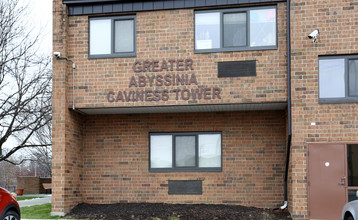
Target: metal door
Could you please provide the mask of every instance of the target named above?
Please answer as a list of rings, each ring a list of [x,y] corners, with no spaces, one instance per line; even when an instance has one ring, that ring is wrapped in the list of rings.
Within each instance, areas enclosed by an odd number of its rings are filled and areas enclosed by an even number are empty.
[[[318,219],[335,220],[340,219],[341,212],[346,201],[346,197],[345,156],[345,144],[309,144],[308,149],[309,156],[308,157],[308,169],[309,208],[309,213],[310,219]]]

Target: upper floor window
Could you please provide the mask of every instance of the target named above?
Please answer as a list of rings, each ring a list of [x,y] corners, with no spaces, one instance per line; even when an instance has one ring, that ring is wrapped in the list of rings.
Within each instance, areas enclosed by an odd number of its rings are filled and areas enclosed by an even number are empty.
[[[346,56],[335,56],[319,57],[319,98],[321,103],[330,103],[353,102],[358,102],[358,55],[350,55]]]
[[[110,17],[90,18],[89,23],[89,54],[90,58],[120,57],[128,57],[136,55],[136,25],[135,16],[119,16],[117,17]]]
[[[277,31],[276,16],[276,6],[271,6],[269,7],[241,8],[204,11],[195,11],[195,52],[201,53],[202,52],[237,51],[244,50],[252,50],[277,49],[277,39],[276,35]]]

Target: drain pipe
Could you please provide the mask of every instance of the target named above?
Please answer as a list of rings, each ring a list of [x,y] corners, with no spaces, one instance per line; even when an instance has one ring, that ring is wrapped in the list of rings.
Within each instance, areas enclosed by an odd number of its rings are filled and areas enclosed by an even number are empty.
[[[290,0],[287,0],[287,71],[288,75],[287,79],[288,95],[288,126],[287,149],[286,156],[285,177],[284,182],[284,204],[279,208],[282,210],[286,208],[287,208],[288,202],[287,187],[288,179],[288,175],[290,156],[291,141],[292,133],[291,112],[291,43],[290,45],[291,40],[291,36],[290,31],[291,27],[290,22]]]
[[[64,56],[63,55],[62,57],[60,52],[54,52],[55,57],[59,59],[64,59],[68,61],[72,62],[72,68],[73,78],[72,76],[73,80],[73,98],[72,109],[76,111],[75,104],[75,72],[76,66],[74,61]]]

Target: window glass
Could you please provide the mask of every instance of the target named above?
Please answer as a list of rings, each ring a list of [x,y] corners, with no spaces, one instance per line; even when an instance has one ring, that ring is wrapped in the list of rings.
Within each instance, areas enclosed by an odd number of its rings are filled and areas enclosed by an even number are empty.
[[[349,96],[358,96],[358,60],[349,60],[349,92]]]
[[[348,202],[355,201],[353,200],[358,200],[357,194],[357,190],[348,190]]]
[[[172,136],[170,135],[152,135],[150,141],[150,148],[151,152],[150,159],[151,168],[171,168],[172,166]]]
[[[106,54],[110,54],[111,52],[111,21],[110,19],[96,20],[90,20],[90,55]]]
[[[221,133],[217,132],[184,132],[180,133],[166,133],[150,134],[150,171],[162,171],[166,172],[171,171],[221,171]]]
[[[276,10],[274,9],[262,9],[258,10],[251,10],[250,13],[250,46],[254,47],[259,46],[269,46],[276,45]]]
[[[199,135],[199,167],[221,167],[221,135],[219,134],[203,134]]]
[[[224,30],[224,47],[245,46],[246,46],[246,13],[227,13],[229,14],[224,14],[223,18]]]
[[[208,49],[219,48],[220,46],[220,13],[200,13],[195,15],[195,48],[198,49]]]
[[[348,173],[348,186],[358,186],[358,144],[351,144],[347,146],[347,151]]]
[[[334,98],[345,97],[345,81],[344,77],[345,73],[345,69],[344,65],[345,61],[344,59],[322,59],[324,60],[319,60],[319,97],[322,98]]]
[[[176,136],[175,141],[175,153],[176,166],[178,167],[182,167],[195,166],[195,136]]]
[[[134,21],[132,20],[118,20],[116,21],[115,22],[115,52],[133,52],[134,50]]]

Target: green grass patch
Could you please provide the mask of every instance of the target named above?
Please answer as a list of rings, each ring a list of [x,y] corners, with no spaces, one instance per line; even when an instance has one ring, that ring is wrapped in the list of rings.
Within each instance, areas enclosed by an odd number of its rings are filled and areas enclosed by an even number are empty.
[[[16,200],[19,201],[28,200],[37,198],[41,198],[43,197],[38,197],[24,196],[20,196],[22,197],[17,197]]]
[[[60,219],[64,217],[56,216],[52,216],[50,215],[51,211],[51,203],[47,203],[47,204],[31,206],[29,207],[24,207],[20,208],[21,210],[21,218],[28,219]]]

